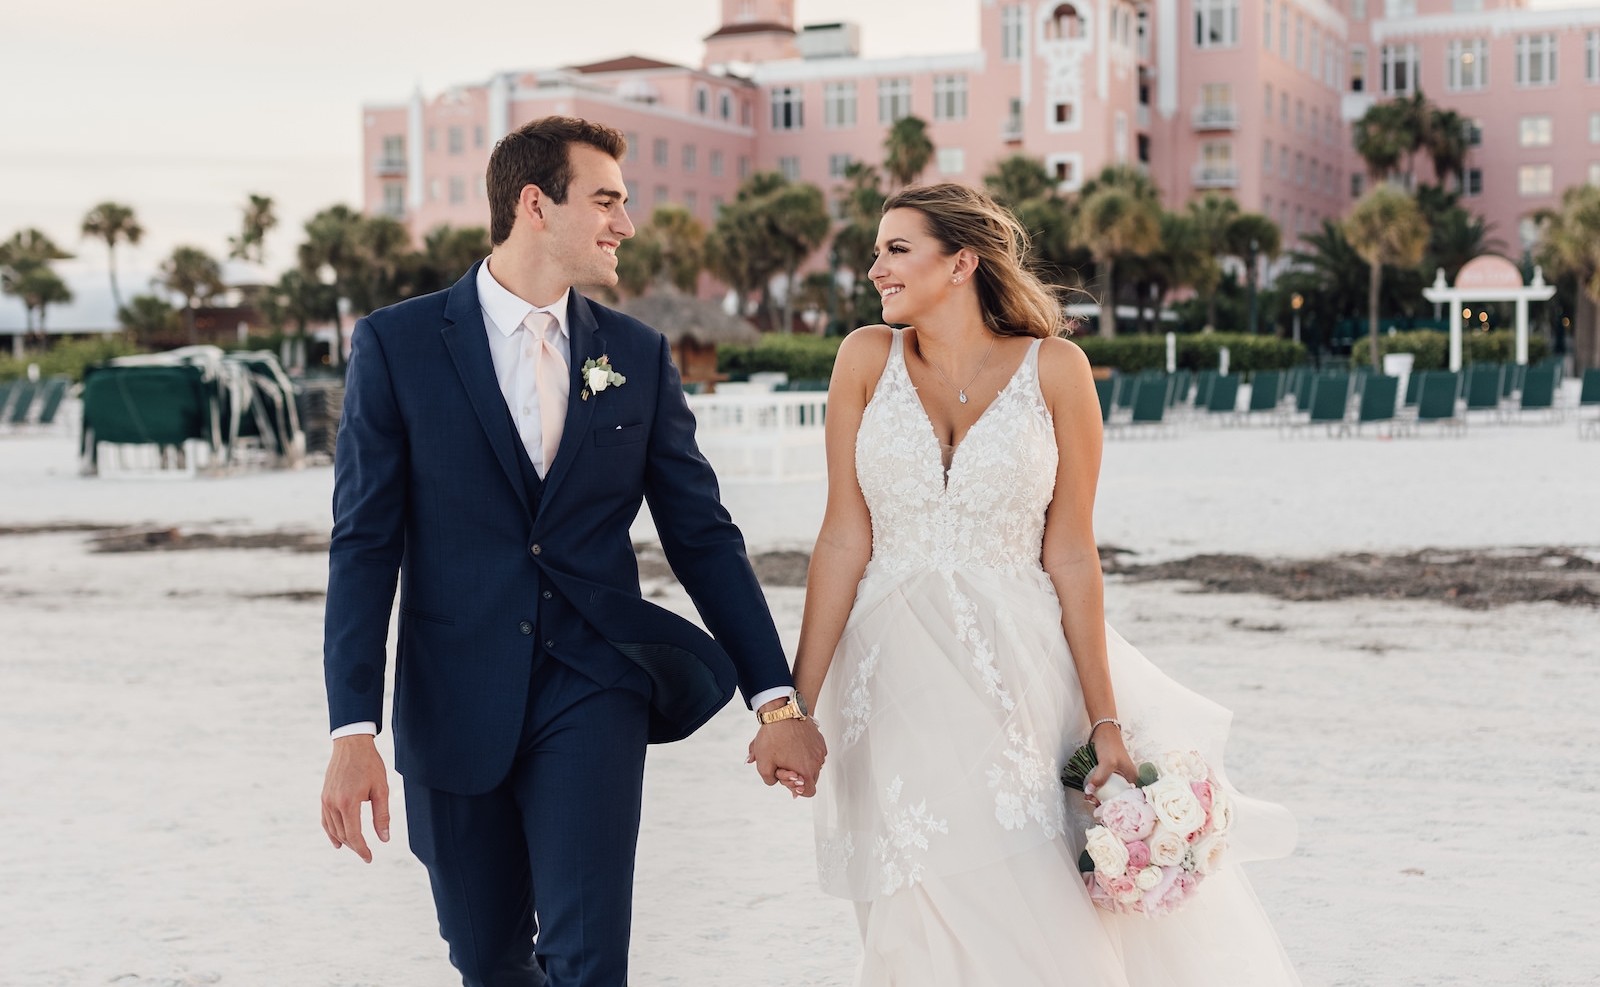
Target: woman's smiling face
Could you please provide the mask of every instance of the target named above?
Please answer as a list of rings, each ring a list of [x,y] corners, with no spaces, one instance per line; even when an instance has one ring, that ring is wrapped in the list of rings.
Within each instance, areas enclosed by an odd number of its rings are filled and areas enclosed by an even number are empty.
[[[958,265],[958,256],[944,253],[942,244],[929,234],[924,216],[916,209],[899,208],[888,211],[882,218],[876,243],[875,261],[868,274],[881,296],[885,322],[896,324],[916,324],[919,314],[940,306],[954,287],[952,280]]]

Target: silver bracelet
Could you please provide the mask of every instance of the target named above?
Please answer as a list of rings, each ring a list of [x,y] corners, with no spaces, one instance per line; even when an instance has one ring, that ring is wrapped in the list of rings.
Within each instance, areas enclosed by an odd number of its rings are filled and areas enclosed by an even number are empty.
[[[1092,742],[1093,736],[1097,728],[1101,725],[1108,723],[1113,724],[1118,728],[1119,732],[1122,730],[1122,725],[1119,720],[1115,718],[1107,717],[1095,721],[1091,726],[1088,737],[1088,742]]]

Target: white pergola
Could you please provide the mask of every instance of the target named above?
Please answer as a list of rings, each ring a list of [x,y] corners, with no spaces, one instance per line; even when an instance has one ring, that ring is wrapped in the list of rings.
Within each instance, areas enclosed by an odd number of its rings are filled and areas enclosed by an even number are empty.
[[[1449,311],[1449,370],[1460,371],[1462,364],[1462,305],[1469,302],[1515,301],[1516,363],[1524,366],[1528,361],[1528,301],[1546,301],[1555,294],[1556,288],[1544,282],[1541,267],[1535,267],[1532,284],[1524,286],[1520,271],[1509,260],[1494,254],[1485,254],[1474,258],[1462,267],[1453,286],[1447,285],[1443,268],[1437,270],[1435,283],[1422,292],[1428,301],[1446,304]]]

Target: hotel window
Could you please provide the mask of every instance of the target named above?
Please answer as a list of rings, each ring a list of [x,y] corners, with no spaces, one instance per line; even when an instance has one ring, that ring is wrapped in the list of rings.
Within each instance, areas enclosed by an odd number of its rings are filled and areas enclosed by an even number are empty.
[[[1054,162],[1054,174],[1055,180],[1059,183],[1072,181],[1074,172],[1072,162],[1064,160],[1058,160]]]
[[[1296,185],[1303,185],[1305,174],[1305,156],[1301,153],[1296,153],[1294,161],[1294,181]]]
[[[1591,143],[1600,143],[1600,112],[1591,112],[1589,119],[1589,139]]]
[[[1408,95],[1416,89],[1416,78],[1419,58],[1417,46],[1413,44],[1385,45],[1381,47],[1381,91],[1387,94]]]
[[[963,148],[941,148],[937,150],[936,165],[939,173],[946,176],[962,174],[965,170],[965,157]]]
[[[426,147],[429,152],[433,152],[437,150],[437,130],[433,127],[427,128]]]
[[[1307,67],[1313,77],[1318,76],[1321,57],[1321,33],[1314,23],[1311,28],[1311,35],[1310,54]]]
[[[1240,4],[1239,0],[1194,0],[1195,47],[1204,48],[1232,47],[1238,45]]]
[[[1452,13],[1476,13],[1483,11],[1483,4],[1484,0],[1452,0]]]
[[[1360,20],[1366,20],[1366,0],[1351,0],[1351,15],[1353,19]]]
[[[636,204],[638,201],[638,192],[637,183],[633,181],[625,181],[625,191],[627,198],[627,202]]]
[[[464,152],[464,131],[462,127],[458,126],[448,127],[448,152],[452,155],[458,155]]]
[[[1287,180],[1289,177],[1290,149],[1286,146],[1280,147],[1279,166],[1279,178]]]
[[[1270,176],[1273,164],[1273,146],[1271,141],[1266,141],[1263,146],[1262,170],[1264,175]]]
[[[664,185],[657,185],[654,190],[654,205],[658,207],[666,205],[670,203],[670,195],[668,187]]]
[[[1525,116],[1520,118],[1519,133],[1519,142],[1521,147],[1549,147],[1553,141],[1553,120],[1548,114],[1539,116]]]
[[[1150,17],[1148,9],[1143,6],[1138,10],[1136,27],[1137,39],[1137,54],[1142,61],[1150,57]]]
[[[1469,147],[1481,146],[1483,140],[1483,120],[1476,118],[1467,121],[1467,142]]]
[[[396,219],[403,219],[405,208],[405,186],[397,181],[383,185],[383,197],[382,214]]]
[[[1296,133],[1304,133],[1305,109],[1305,105],[1303,100],[1296,99],[1295,104],[1295,108],[1294,125]]]
[[[1083,18],[1072,4],[1060,4],[1054,10],[1050,19],[1045,25],[1045,35],[1047,39],[1064,40],[1082,39],[1085,35],[1085,26]]]
[[[718,150],[712,150],[709,156],[709,170],[712,177],[722,177],[724,173],[724,156],[722,151]]]
[[[800,158],[796,156],[783,156],[778,159],[778,170],[789,182],[798,182],[800,178]]]
[[[479,148],[483,148],[485,141],[485,128],[481,125],[474,126],[474,147]]]
[[[656,166],[661,167],[667,167],[669,163],[669,143],[667,139],[663,138],[656,138],[653,143],[653,161]]]
[[[1487,88],[1487,66],[1488,44],[1486,39],[1455,40],[1448,43],[1446,51],[1447,71],[1446,87],[1448,91],[1478,91]]]
[[[1001,52],[1003,61],[1013,62],[1022,60],[1024,20],[1024,9],[1022,5],[1011,5],[1001,9]]]
[[[1540,236],[1540,223],[1531,217],[1523,217],[1519,222],[1518,228],[1520,242],[1523,249],[1527,251],[1536,245]]]
[[[1483,185],[1482,170],[1477,168],[1469,168],[1463,172],[1463,193],[1469,197],[1474,197],[1482,194]]]
[[[1364,92],[1364,84],[1366,53],[1365,46],[1351,46],[1350,51],[1349,68],[1350,92]]]
[[[391,168],[400,168],[405,166],[404,136],[391,135],[383,137],[383,146],[380,161],[382,167]]]
[[[1073,124],[1075,119],[1075,103],[1068,101],[1054,103],[1052,119],[1055,124],[1065,126]]]
[[[449,179],[449,203],[452,205],[459,205],[465,203],[465,182],[463,178],[459,176],[454,176]]]
[[[1232,152],[1233,144],[1231,140],[1213,140],[1201,142],[1201,160],[1203,172],[1206,176],[1213,178],[1224,178],[1231,177],[1234,169]]]
[[[712,195],[710,198],[710,204],[713,221],[721,216],[724,206],[724,201],[720,195]]]
[[[1588,184],[1592,186],[1600,186],[1600,162],[1591,162],[1588,166]]]
[[[1385,0],[1385,17],[1392,18],[1412,17],[1416,15],[1416,0]]]
[[[1272,211],[1272,200],[1270,196],[1263,196],[1261,213],[1270,218]]]
[[[856,84],[852,81],[842,82],[828,83],[824,85],[824,126],[831,129],[838,129],[855,127],[857,115]]]
[[[701,86],[696,88],[695,94],[696,110],[699,115],[706,115],[709,113],[710,105],[710,95],[707,88]]]
[[[1287,4],[1279,4],[1279,56],[1287,61],[1289,57],[1289,9]]]
[[[1600,82],[1600,30],[1592,30],[1586,33],[1585,48],[1585,78],[1587,82],[1592,83]]]
[[[1273,18],[1273,8],[1270,2],[1263,5],[1264,16],[1263,23],[1263,41],[1264,47],[1270,51],[1272,46],[1272,40],[1273,32],[1272,28]]]
[[[626,161],[637,161],[639,157],[640,138],[638,132],[628,132],[623,136],[627,145]]]
[[[790,131],[803,129],[803,100],[801,87],[796,86],[782,86],[771,89],[772,131]]]
[[[936,75],[933,79],[933,95],[934,99],[933,118],[937,121],[957,121],[967,119],[967,98],[968,82],[966,74],[959,75]]]
[[[1007,140],[1020,140],[1022,136],[1023,125],[1022,112],[1022,100],[1018,97],[1010,97],[1008,105],[1008,115],[1005,127],[1005,135]]]
[[[1557,78],[1557,36],[1551,32],[1546,34],[1519,35],[1516,40],[1515,53],[1515,81],[1518,86],[1533,87],[1554,85]]]
[[[475,198],[481,201],[485,199],[487,194],[486,185],[486,177],[480,174],[476,179],[474,191]]]
[[[878,84],[878,114],[880,124],[891,125],[901,119],[911,115],[911,78],[898,77],[879,79]]]
[[[427,184],[427,200],[431,202],[439,200],[439,180],[436,178],[429,178]]]
[[[1521,165],[1518,170],[1518,191],[1521,196],[1538,196],[1551,194],[1553,187],[1553,168],[1550,164]]]
[[[1264,111],[1266,122],[1270,122],[1274,102],[1273,95],[1273,89],[1270,83],[1264,85]]]
[[[1280,93],[1280,103],[1279,112],[1281,125],[1285,127],[1289,126],[1289,97],[1287,93]]]
[[[748,100],[741,100],[740,105],[740,125],[746,127],[751,126],[752,118],[752,103]]]
[[[726,121],[730,121],[732,116],[732,97],[730,93],[724,91],[719,94],[719,115],[722,120]]]
[[[1294,39],[1294,63],[1297,68],[1303,69],[1305,65],[1304,57],[1305,53],[1305,24],[1303,16],[1297,12],[1295,16]]]
[[[1138,160],[1143,163],[1148,164],[1150,160],[1151,150],[1151,141],[1149,135],[1141,133],[1137,135],[1136,139]]]
[[[696,191],[685,191],[683,195],[683,204],[685,209],[693,216],[698,216],[698,196]]]
[[[696,145],[690,144],[683,144],[682,153],[683,170],[686,172],[693,172],[697,170],[698,164],[698,155]]]
[[[845,173],[852,161],[851,155],[847,153],[835,153],[829,155],[829,177],[835,179],[841,179],[845,177]]]
[[[1350,194],[1352,199],[1359,199],[1363,193],[1364,187],[1364,175],[1359,172],[1353,172],[1350,176]]]
[[[1323,179],[1324,177],[1323,189],[1326,193],[1332,195],[1335,191],[1335,181],[1333,168],[1331,164],[1325,164],[1323,167]]]
[[[748,178],[751,172],[751,162],[749,157],[741,155],[738,159],[737,164],[737,178],[742,181]]]

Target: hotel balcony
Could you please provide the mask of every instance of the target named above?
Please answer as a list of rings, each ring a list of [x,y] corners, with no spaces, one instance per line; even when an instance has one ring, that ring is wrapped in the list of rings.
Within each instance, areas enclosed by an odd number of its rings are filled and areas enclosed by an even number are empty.
[[[1238,125],[1238,113],[1236,103],[1201,103],[1192,109],[1192,120],[1194,128],[1199,131],[1234,130]]]
[[[1193,185],[1197,188],[1234,188],[1239,184],[1238,167],[1232,164],[1208,164],[1201,162],[1193,166],[1192,175]]]
[[[1023,125],[1020,118],[1009,117],[1001,123],[1000,132],[1002,141],[1006,143],[1020,143],[1023,139]]]
[[[392,176],[404,176],[407,171],[407,164],[404,158],[380,156],[376,161],[374,166],[376,175],[381,177]]]

